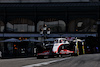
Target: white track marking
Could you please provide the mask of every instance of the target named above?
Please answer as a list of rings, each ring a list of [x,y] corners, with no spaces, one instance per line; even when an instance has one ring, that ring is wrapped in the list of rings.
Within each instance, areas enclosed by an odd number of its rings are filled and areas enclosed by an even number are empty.
[[[72,58],[70,56],[69,58],[65,58],[57,60],[50,61],[41,63],[34,64],[25,66],[21,66],[24,67],[31,67],[38,66],[47,65],[51,63],[62,61],[68,59]]]

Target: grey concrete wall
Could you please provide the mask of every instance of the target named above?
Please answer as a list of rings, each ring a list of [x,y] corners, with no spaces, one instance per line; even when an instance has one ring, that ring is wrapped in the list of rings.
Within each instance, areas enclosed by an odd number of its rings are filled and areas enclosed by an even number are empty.
[[[22,3],[27,2],[31,3],[32,2],[89,2],[91,0],[0,0],[0,3],[13,3],[13,2],[17,3],[15,2],[19,3],[17,2],[21,3],[22,1]]]
[[[89,0],[52,0],[52,2],[89,2]]]
[[[21,0],[21,2],[50,2],[50,0]]]
[[[0,0],[1,3],[10,3],[15,2],[19,2],[21,0]]]
[[[99,2],[99,0],[90,0],[90,2]]]

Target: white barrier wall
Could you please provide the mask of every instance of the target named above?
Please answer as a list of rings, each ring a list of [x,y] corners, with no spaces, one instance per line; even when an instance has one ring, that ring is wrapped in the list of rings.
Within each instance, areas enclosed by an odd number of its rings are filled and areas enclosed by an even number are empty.
[[[0,0],[0,3],[11,3],[16,2],[14,3],[19,3],[30,2],[28,3],[35,2],[85,2],[96,1],[100,1],[98,0]]]

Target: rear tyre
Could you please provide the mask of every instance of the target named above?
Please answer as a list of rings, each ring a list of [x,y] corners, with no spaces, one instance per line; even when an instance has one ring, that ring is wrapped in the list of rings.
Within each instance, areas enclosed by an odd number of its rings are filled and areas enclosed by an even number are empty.
[[[41,56],[37,56],[37,59],[43,59],[45,57]]]
[[[48,59],[49,58],[48,54],[47,56],[45,56],[42,58]]]
[[[59,58],[63,57],[61,56],[63,55],[58,55]]]
[[[72,56],[79,56],[77,55],[79,54],[76,53],[72,54]]]

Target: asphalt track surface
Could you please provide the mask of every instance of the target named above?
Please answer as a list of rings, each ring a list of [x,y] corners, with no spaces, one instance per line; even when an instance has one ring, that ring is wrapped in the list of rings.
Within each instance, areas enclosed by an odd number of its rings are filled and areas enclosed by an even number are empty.
[[[0,59],[0,67],[100,67],[100,54],[99,53],[97,54],[86,54],[78,56],[67,57],[61,58],[55,58],[41,59],[37,59],[36,57],[26,58],[19,58],[5,59]]]

